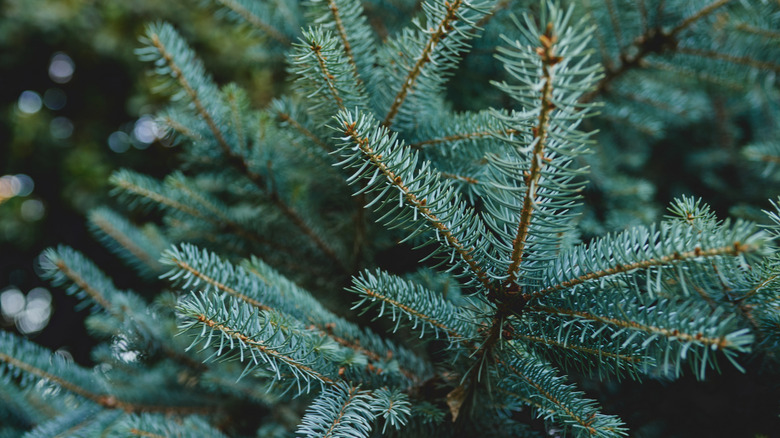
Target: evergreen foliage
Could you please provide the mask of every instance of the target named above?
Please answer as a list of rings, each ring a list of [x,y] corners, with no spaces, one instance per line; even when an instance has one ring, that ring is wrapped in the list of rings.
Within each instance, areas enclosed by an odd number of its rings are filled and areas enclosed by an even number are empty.
[[[172,101],[157,119],[180,145],[182,167],[161,180],[124,169],[110,178],[118,201],[125,208],[157,212],[158,221],[139,226],[106,207],[92,211],[89,221],[96,238],[159,293],[124,291],[79,251],[63,246],[45,251],[44,276],[92,310],[85,324],[104,343],[94,350],[95,367],[80,366],[6,331],[0,334],[1,418],[14,418],[1,432],[27,431],[27,436],[256,436],[357,437],[380,436],[541,436],[519,413],[529,407],[552,428],[573,436],[626,437],[629,427],[583,394],[565,373],[608,379],[675,379],[688,372],[702,380],[723,367],[741,368],[753,356],[775,361],[780,347],[777,239],[780,235],[778,203],[764,215],[765,227],[744,219],[720,220],[702,200],[682,196],[671,204],[668,216],[656,221],[643,182],[621,169],[623,157],[642,157],[663,131],[704,119],[708,99],[730,99],[748,113],[776,96],[778,4],[770,1],[652,1],[558,2],[430,0],[423,3],[349,0],[273,1],[213,1],[223,16],[266,36],[270,49],[286,53],[291,80],[286,94],[259,110],[237,84],[218,85],[172,23],[149,24],[138,53]],[[478,51],[496,42],[493,81],[471,86],[490,107],[462,110],[448,98]],[[774,163],[777,129],[764,131],[741,152],[752,160]],[[397,244],[424,267],[412,274],[385,262],[382,254]],[[602,194],[602,205],[589,202],[590,189]]]

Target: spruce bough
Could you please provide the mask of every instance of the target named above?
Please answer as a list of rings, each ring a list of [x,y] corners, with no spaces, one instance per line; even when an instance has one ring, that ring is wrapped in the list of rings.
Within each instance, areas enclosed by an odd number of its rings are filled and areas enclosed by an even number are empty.
[[[0,334],[2,393],[31,429],[26,436],[245,436],[363,437],[385,435],[418,436],[539,436],[515,414],[526,407],[574,436],[625,437],[629,428],[566,380],[566,370],[605,379],[675,378],[689,372],[702,379],[721,366],[738,367],[751,350],[774,356],[778,343],[777,211],[767,213],[774,226],[762,227],[743,220],[718,220],[705,203],[685,196],[673,202],[665,219],[648,226],[621,219],[619,230],[582,242],[590,207],[581,202],[591,170],[602,186],[624,177],[589,150],[602,147],[593,127],[626,131],[645,120],[650,128],[672,122],[626,102],[625,89],[640,80],[646,100],[669,73],[653,63],[701,71],[708,61],[766,76],[777,68],[760,44],[762,18],[773,6],[722,1],[694,2],[698,9],[652,2],[584,7],[555,3],[434,0],[423,3],[412,21],[370,22],[365,11],[390,7],[382,1],[316,0],[305,2],[215,1],[228,17],[269,38],[269,57],[284,48],[293,90],[261,111],[252,108],[248,94],[234,83],[219,87],[171,24],[150,24],[138,53],[172,95],[172,105],[159,114],[159,122],[182,147],[183,168],[161,181],[123,169],[110,180],[123,206],[161,211],[163,222],[139,227],[106,207],[91,212],[90,226],[97,238],[146,279],[163,278],[166,286],[154,297],[120,289],[92,262],[70,247],[45,251],[45,276],[92,308],[87,327],[107,341],[95,350],[96,368],[83,368],[6,331]],[[475,45],[494,43],[498,31],[503,34],[494,60],[503,68],[484,96],[502,96],[504,107],[455,113],[446,100],[447,83]],[[718,55],[702,45],[716,18],[749,35],[727,41],[727,49],[744,48],[753,58]],[[423,259],[420,271],[392,273],[377,255],[393,244],[417,248],[408,254]],[[687,83],[692,95],[713,85],[701,75]],[[604,216],[624,219],[630,205],[613,206]],[[610,19],[616,45],[594,26]],[[244,418],[236,406],[251,406],[250,419]],[[346,290],[354,305],[343,310]]]

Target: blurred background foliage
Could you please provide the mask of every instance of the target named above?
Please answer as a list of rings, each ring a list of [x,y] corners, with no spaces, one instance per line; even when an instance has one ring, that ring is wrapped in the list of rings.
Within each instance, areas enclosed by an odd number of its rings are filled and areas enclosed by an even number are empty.
[[[197,49],[218,82],[236,81],[252,93],[252,100],[262,105],[281,92],[272,88],[282,86],[284,69],[281,54],[260,51],[262,36],[235,25],[218,26],[211,10],[194,2],[59,0],[7,0],[0,2],[0,112],[0,292],[12,290],[6,297],[26,297],[27,308],[36,300],[48,302],[47,310],[30,313],[31,318],[5,315],[0,320],[5,329],[16,328],[55,350],[66,344],[78,362],[89,361],[90,341],[84,332],[81,313],[54,312],[54,307],[70,309],[74,303],[59,295],[54,302],[36,272],[34,260],[44,248],[61,243],[79,247],[94,258],[112,263],[112,257],[87,233],[85,217],[88,210],[109,201],[108,176],[121,166],[159,177],[175,167],[176,148],[159,133],[151,116],[167,98],[153,94],[157,85],[133,53],[147,23],[163,20],[173,22]],[[115,281],[128,288],[138,281],[116,269]],[[49,323],[50,329],[41,331]]]

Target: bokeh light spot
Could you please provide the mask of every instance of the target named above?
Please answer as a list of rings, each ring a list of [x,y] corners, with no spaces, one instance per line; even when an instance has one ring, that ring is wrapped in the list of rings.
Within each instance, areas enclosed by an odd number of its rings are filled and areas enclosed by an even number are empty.
[[[63,84],[68,82],[71,80],[75,70],[75,64],[71,58],[66,54],[62,52],[58,52],[53,55],[49,66],[49,75],[53,82]]]
[[[67,97],[64,91],[60,89],[56,88],[52,88],[46,90],[43,97],[43,102],[46,107],[51,110],[58,110],[63,109],[67,101]]]
[[[37,287],[32,289],[28,292],[27,299],[27,307],[46,307],[51,305],[52,301],[52,296],[48,289],[41,287]]]
[[[0,293],[0,308],[3,318],[7,321],[13,321],[19,331],[23,334],[28,334],[38,332],[48,325],[53,310],[51,293],[45,288],[41,287],[37,287],[30,290],[26,297],[18,288],[12,287]]]
[[[44,204],[40,201],[36,199],[28,199],[23,202],[20,207],[20,211],[22,219],[28,222],[34,222],[42,219],[45,213],[45,208]]]
[[[108,145],[111,150],[116,153],[123,153],[127,151],[130,147],[130,139],[128,135],[124,132],[120,131],[114,131],[108,138]]]
[[[25,307],[25,297],[19,289],[11,288],[0,293],[0,310],[5,318],[12,319],[16,317]]]
[[[139,149],[145,149],[160,136],[160,130],[153,118],[146,115],[138,119],[135,124],[133,130],[133,136],[138,142],[133,142],[133,146]]]
[[[41,331],[48,323],[51,314],[50,311],[50,307],[45,308],[41,308],[25,309],[16,320],[16,328],[23,334],[29,334]]]
[[[33,91],[27,90],[22,92],[18,100],[18,107],[20,111],[26,114],[34,114],[38,112],[42,107],[43,103],[41,98],[39,94]]]
[[[0,199],[5,199],[10,198],[16,196],[20,192],[21,188],[21,182],[13,175],[5,175],[0,178]]]
[[[17,192],[16,191],[16,196],[24,197],[29,195],[33,192],[34,188],[34,182],[32,178],[27,175],[23,174],[18,174],[14,176],[15,180],[19,182],[19,188]]]
[[[53,138],[58,139],[66,139],[70,137],[73,133],[74,127],[73,123],[66,117],[60,116],[53,119],[50,123],[50,132]]]

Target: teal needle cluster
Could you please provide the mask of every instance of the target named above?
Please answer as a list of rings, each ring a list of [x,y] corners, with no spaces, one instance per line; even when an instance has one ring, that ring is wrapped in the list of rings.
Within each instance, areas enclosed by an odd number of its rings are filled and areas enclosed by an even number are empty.
[[[258,34],[272,52],[285,53],[289,79],[281,96],[259,109],[237,84],[218,85],[172,23],[150,23],[137,52],[171,101],[156,121],[179,146],[181,167],[160,180],[122,168],[110,178],[121,209],[152,212],[154,220],[141,226],[106,206],[92,211],[88,223],[96,238],[149,284],[150,291],[121,290],[96,264],[72,248],[61,246],[44,252],[44,276],[90,309],[86,327],[103,342],[94,351],[95,367],[83,367],[9,332],[0,333],[0,414],[0,436],[257,436],[261,437],[480,436],[544,436],[544,430],[521,414],[530,410],[556,435],[614,437],[631,435],[628,424],[583,394],[565,373],[609,381],[678,378],[688,373],[702,380],[726,366],[742,370],[747,360],[775,360],[780,344],[778,241],[780,212],[773,202],[756,220],[718,218],[703,200],[680,195],[659,219],[653,184],[629,172],[647,159],[656,141],[707,116],[709,98],[731,99],[743,114],[777,115],[777,2],[701,1],[540,2],[517,0],[430,0],[425,2],[370,0],[214,0],[221,16]],[[770,188],[777,158],[777,128],[757,129],[741,151],[746,169],[759,168]],[[395,246],[420,265],[418,272],[399,270],[381,256]],[[590,190],[600,194],[600,204],[589,201]],[[469,92],[480,97],[464,103]]]

